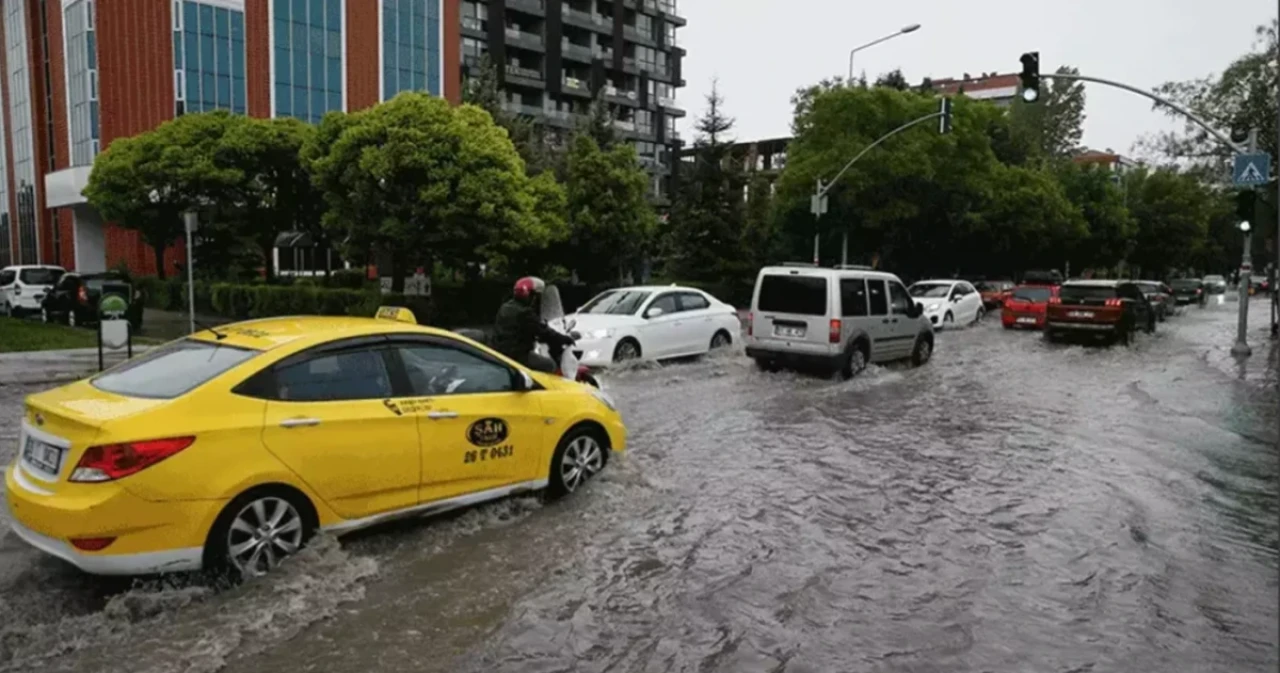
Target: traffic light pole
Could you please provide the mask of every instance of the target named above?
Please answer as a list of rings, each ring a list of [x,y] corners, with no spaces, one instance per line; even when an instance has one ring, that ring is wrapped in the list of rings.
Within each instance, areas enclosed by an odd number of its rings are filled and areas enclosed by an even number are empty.
[[[813,199],[813,210],[815,217],[815,224],[818,217],[826,210],[825,203],[828,193],[834,185],[856,162],[873,149],[897,134],[923,122],[944,117],[948,112],[941,111],[929,114],[906,123],[887,133],[869,145],[856,155],[830,180],[824,183],[820,178],[817,182],[817,186]],[[848,239],[848,225],[846,224],[842,239],[842,248],[841,265],[847,265]],[[814,242],[814,264],[819,265],[819,241],[820,233],[816,232]]]

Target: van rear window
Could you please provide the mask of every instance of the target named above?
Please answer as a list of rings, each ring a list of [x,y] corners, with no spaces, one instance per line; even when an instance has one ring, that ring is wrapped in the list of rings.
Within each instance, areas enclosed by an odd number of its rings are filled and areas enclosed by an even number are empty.
[[[778,275],[770,275],[762,277],[757,307],[759,311],[804,315],[821,316],[826,314],[828,305],[827,294],[828,281],[825,277]]]

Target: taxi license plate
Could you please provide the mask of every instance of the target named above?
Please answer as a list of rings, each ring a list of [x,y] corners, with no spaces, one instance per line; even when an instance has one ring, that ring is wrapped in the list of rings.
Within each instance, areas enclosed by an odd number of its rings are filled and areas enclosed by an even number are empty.
[[[775,326],[775,336],[787,338],[801,338],[805,336],[805,329],[801,327]]]
[[[55,475],[59,472],[63,456],[63,449],[48,444],[28,436],[24,444],[22,454],[24,460],[43,471]]]
[[[1037,320],[1033,317],[1019,317],[1016,322],[1022,324],[1034,324]]]
[[[1068,313],[1068,317],[1075,318],[1092,318],[1095,316],[1094,312],[1088,311],[1072,311]]]

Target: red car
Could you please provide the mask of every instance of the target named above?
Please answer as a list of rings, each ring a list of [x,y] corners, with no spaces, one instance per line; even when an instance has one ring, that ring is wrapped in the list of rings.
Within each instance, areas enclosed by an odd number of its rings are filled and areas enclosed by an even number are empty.
[[[1005,301],[1001,317],[1004,328],[1009,329],[1019,328],[1044,329],[1048,306],[1052,299],[1058,297],[1059,288],[1055,285],[1022,285],[1013,289],[1009,298]]]
[[[1003,305],[1004,301],[1008,298],[1014,285],[1011,281],[1003,280],[985,281],[977,283],[976,286],[980,293],[984,307],[988,309]]]

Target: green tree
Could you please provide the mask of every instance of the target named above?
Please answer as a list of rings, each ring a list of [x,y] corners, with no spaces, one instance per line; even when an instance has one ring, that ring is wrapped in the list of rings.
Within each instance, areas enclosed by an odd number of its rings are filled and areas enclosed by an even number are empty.
[[[910,87],[905,77],[900,69],[894,69],[879,76],[875,81],[874,86],[892,88],[901,91],[907,91]]]
[[[470,104],[454,108],[441,98],[405,91],[392,100],[352,114],[327,114],[307,152],[315,182],[330,206],[325,222],[334,239],[345,241],[349,257],[370,251],[390,258],[394,291],[402,289],[404,272],[413,266],[444,258],[459,264],[500,262],[519,248],[543,246],[562,234],[563,222],[537,209],[549,200],[545,178],[535,186],[506,134],[484,110]]]
[[[1080,240],[1077,246],[1068,251],[1073,268],[1113,268],[1125,259],[1133,248],[1137,227],[1126,205],[1125,189],[1120,182],[1122,176],[1094,165],[1081,165],[1071,162],[1061,162],[1054,170],[1056,179],[1061,183],[1069,200],[1081,213],[1088,226],[1088,236]]]
[[[743,262],[744,188],[746,184],[740,157],[735,155],[730,134],[735,121],[723,111],[724,100],[713,82],[705,113],[695,122],[696,135],[693,145],[693,163],[683,165],[670,212],[668,264],[679,277],[695,280],[722,281],[742,273]]]
[[[587,110],[586,114],[579,122],[577,133],[586,135],[592,138],[600,149],[606,152],[612,150],[618,142],[618,137],[614,123],[616,118],[605,97],[604,89],[600,89],[596,94]]]
[[[782,245],[773,212],[772,182],[767,178],[756,174],[748,180],[747,187],[748,191],[742,235],[742,246],[744,251],[745,269],[749,272],[776,261],[783,254]]]
[[[564,164],[564,148],[557,131],[512,112],[505,107],[506,98],[500,86],[497,69],[485,53],[478,65],[465,80],[463,91],[463,102],[482,108],[490,114],[496,124],[506,130],[514,146],[525,163],[527,173],[532,176],[548,171],[553,171],[559,176],[563,176]]]
[[[322,199],[312,184],[310,173],[301,158],[301,149],[315,135],[315,127],[293,118],[284,117],[272,119],[246,118],[243,122],[230,127],[220,140],[215,151],[218,165],[238,172],[240,176],[230,193],[229,206],[223,211],[252,242],[261,256],[261,262],[269,276],[272,272],[272,253],[279,234],[291,230],[304,231],[313,230],[315,219],[314,205]]]
[[[628,144],[619,144],[609,151],[602,150],[591,136],[578,133],[572,142],[567,161],[567,200],[570,234],[562,260],[566,267],[577,271],[579,278],[589,283],[621,278],[641,259],[655,230],[656,219],[646,197],[649,180],[639,167],[634,147]]]
[[[1275,127],[1280,101],[1277,67],[1277,20],[1256,28],[1256,40],[1251,51],[1234,60],[1220,75],[1180,82],[1169,82],[1157,88],[1157,92],[1184,106],[1218,131],[1246,133],[1253,128],[1260,129],[1258,149],[1278,157]],[[1230,167],[1232,150],[1177,113],[1162,106],[1155,107],[1183,122],[1185,127],[1179,132],[1161,134],[1144,140],[1143,145],[1171,159],[1189,161],[1210,173],[1211,179],[1222,179]]]
[[[1019,97],[1012,103],[1011,122],[1013,132],[1020,142],[1027,143],[1036,148],[1040,157],[1055,159],[1064,159],[1073,156],[1080,146],[1083,133],[1086,97],[1083,82],[1047,77],[1048,85],[1042,87],[1040,100],[1029,104]],[[1060,74],[1080,74],[1077,68],[1062,66],[1056,72]]]
[[[205,208],[226,198],[241,181],[242,175],[237,169],[220,166],[216,159],[217,147],[228,130],[245,123],[245,118],[220,112],[183,115],[139,135],[115,140],[97,157],[84,192],[88,202],[108,220],[124,228],[138,231],[143,241],[152,248],[158,277],[165,277],[164,251],[184,235],[183,212]]]
[[[1159,169],[1151,171],[1133,171],[1126,176],[1130,209],[1137,224],[1135,246],[1129,257],[1130,263],[1138,266],[1145,277],[1161,278],[1171,269],[1189,267],[1197,261],[1197,255],[1204,247],[1208,234],[1208,225],[1217,205],[1211,192],[1193,175],[1169,169]]]

